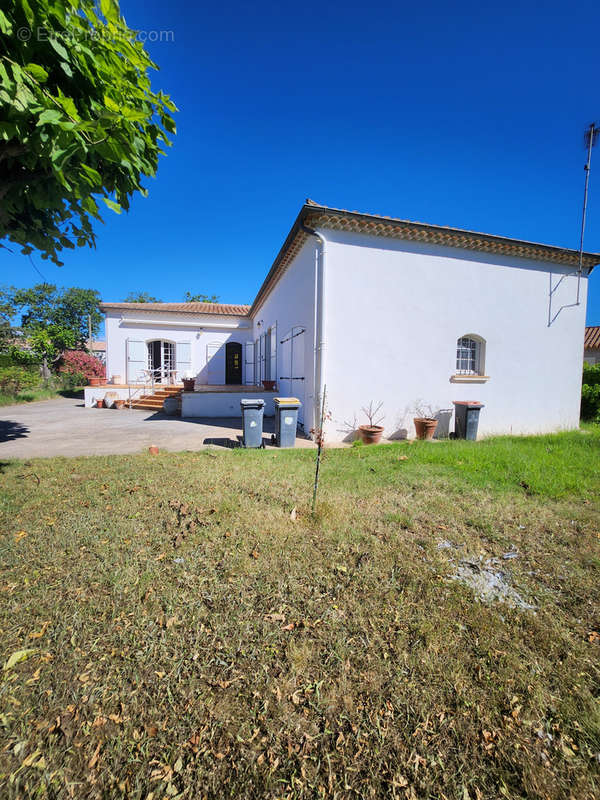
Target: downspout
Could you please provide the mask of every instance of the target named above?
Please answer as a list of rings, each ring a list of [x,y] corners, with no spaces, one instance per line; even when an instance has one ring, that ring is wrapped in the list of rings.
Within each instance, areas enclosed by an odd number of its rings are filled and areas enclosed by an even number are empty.
[[[319,248],[315,247],[315,265],[314,269],[315,283],[314,316],[313,326],[314,362],[314,395],[313,428],[317,428],[320,415],[324,384],[326,355],[325,330],[325,312],[324,293],[327,241],[321,233],[302,225],[302,230],[309,235],[317,237],[321,246],[319,255]]]

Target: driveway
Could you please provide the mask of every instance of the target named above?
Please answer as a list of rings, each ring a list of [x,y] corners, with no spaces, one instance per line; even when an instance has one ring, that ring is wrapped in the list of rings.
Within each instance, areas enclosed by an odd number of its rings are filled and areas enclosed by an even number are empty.
[[[84,408],[82,399],[61,398],[0,408],[0,458],[21,458],[99,455],[137,453],[144,451],[152,444],[169,451],[198,450],[209,446],[238,447],[241,435],[241,419],[183,419],[143,410]],[[274,418],[264,418],[265,444],[270,445],[270,435],[274,430]],[[314,447],[309,440],[298,438],[295,446]]]

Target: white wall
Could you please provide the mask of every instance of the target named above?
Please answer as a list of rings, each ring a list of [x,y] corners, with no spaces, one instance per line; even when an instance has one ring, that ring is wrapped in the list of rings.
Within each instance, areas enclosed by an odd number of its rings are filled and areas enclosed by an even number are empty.
[[[274,393],[266,392],[262,394],[255,391],[251,393],[243,392],[209,392],[199,391],[197,392],[183,392],[182,397],[182,418],[228,418],[241,417],[241,410],[240,403],[241,399],[264,399],[264,416],[270,417],[275,415]]]
[[[248,318],[208,315],[198,315],[125,310],[108,312],[106,317],[107,365],[107,376],[120,375],[123,381],[127,380],[127,339],[141,340],[145,342],[157,339],[163,339],[175,342],[177,351],[177,343],[189,342],[191,346],[191,370],[197,378],[197,383],[208,383],[207,353],[211,344],[216,346],[211,367],[211,375],[218,384],[225,384],[225,344],[230,341],[244,344],[251,340],[252,332],[250,327],[225,330],[216,326],[225,324],[250,326]],[[149,324],[131,324],[124,321],[129,319],[149,320]],[[177,323],[185,322],[185,326],[176,327]]]
[[[571,270],[557,289],[549,309],[550,279],[554,287],[565,270],[558,265],[358,234],[322,230],[329,241],[326,268],[326,321],[325,336],[328,406],[334,418],[328,427],[329,439],[344,439],[356,413],[359,425],[367,422],[360,410],[372,400],[384,402],[386,436],[414,436],[413,409],[419,398],[438,409],[453,409],[452,400],[479,400],[485,404],[480,416],[480,434],[542,432],[578,426],[587,279],[582,280],[582,304],[577,307],[564,308],[549,326],[549,321],[562,306],[576,301],[576,278]],[[491,377],[486,384],[453,384],[457,337],[471,333],[486,339],[485,373]]]
[[[254,326],[253,339],[257,338],[273,325],[277,323],[277,373],[278,387],[281,393],[282,388],[298,397],[304,404],[298,418],[303,421],[305,430],[309,430],[313,425],[314,383],[314,283],[316,238],[311,236],[311,241],[307,242],[296,256],[265,301],[256,311],[253,320]],[[297,359],[295,373],[298,373],[298,365],[303,363],[303,376],[295,374],[294,377],[304,377],[304,381],[294,381],[290,392],[288,382],[283,386],[280,377],[286,375],[289,371],[288,365],[283,363],[282,357],[285,349],[281,344],[282,339],[294,328],[304,327],[305,333],[294,339],[295,346],[303,348],[302,359]]]

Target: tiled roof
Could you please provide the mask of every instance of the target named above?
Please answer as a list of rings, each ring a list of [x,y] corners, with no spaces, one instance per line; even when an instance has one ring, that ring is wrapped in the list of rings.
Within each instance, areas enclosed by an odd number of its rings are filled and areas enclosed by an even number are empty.
[[[600,349],[600,326],[590,326],[585,329],[584,345],[584,349],[588,350],[591,349]]]
[[[202,314],[211,314],[233,316],[247,316],[250,308],[250,305],[193,302],[185,303],[153,303],[107,302],[100,305],[101,310],[137,310],[147,312],[168,312]]]
[[[459,229],[323,206],[309,199],[302,208],[284,244],[276,258],[252,305],[250,313],[254,313],[309,236],[304,230],[304,226],[310,228],[340,230],[459,248],[469,250],[556,263],[578,268],[580,254],[575,250]],[[600,262],[600,254],[583,253],[583,269],[590,270]]]

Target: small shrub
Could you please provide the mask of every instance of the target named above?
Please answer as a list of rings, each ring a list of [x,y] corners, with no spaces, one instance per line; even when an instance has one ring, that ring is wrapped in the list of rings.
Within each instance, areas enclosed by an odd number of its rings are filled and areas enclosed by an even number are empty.
[[[600,422],[600,364],[594,365],[584,364],[583,373],[581,407],[581,418],[585,420],[594,420]]]
[[[86,384],[87,378],[84,374],[77,372],[62,372],[59,377],[59,385],[61,390],[73,390]]]
[[[62,357],[59,372],[66,376],[66,374],[83,376],[82,384],[91,377],[105,377],[105,365],[97,358],[84,351],[71,350],[65,352]]]
[[[0,391],[6,394],[16,396],[20,391],[34,387],[39,383],[39,377],[33,372],[22,367],[16,366],[0,367]]]

